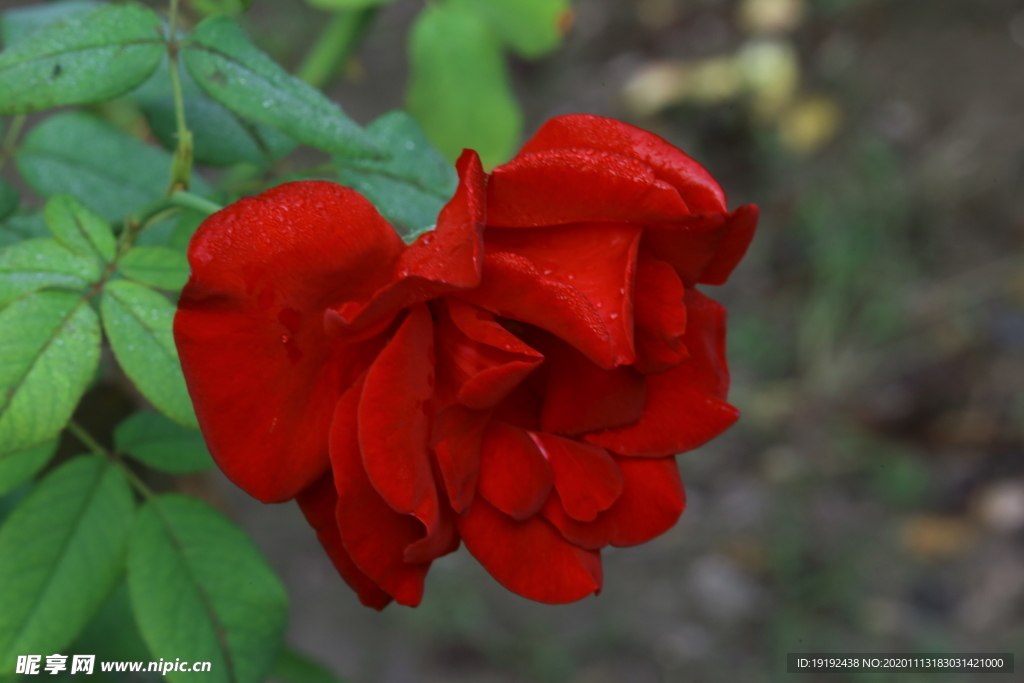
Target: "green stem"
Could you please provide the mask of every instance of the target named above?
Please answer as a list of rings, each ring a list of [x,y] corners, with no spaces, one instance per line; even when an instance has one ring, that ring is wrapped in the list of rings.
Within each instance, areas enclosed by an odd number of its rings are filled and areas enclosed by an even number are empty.
[[[169,195],[178,190],[189,189],[193,160],[193,136],[187,125],[184,106],[184,99],[179,70],[177,35],[178,11],[178,0],[170,0],[169,38],[168,43],[169,69],[171,78],[175,115],[177,144],[171,170],[171,180],[167,193]]]
[[[22,114],[14,117],[11,121],[10,126],[0,146],[0,170],[5,163],[14,153],[18,137],[26,121],[26,115]]]
[[[376,12],[376,7],[336,13],[325,27],[302,63],[296,71],[297,76],[317,88],[322,88],[329,84],[357,49]]]
[[[101,444],[83,427],[71,419],[66,427],[79,441],[95,454],[104,457],[120,468],[131,485],[142,495],[148,499],[154,498],[155,494],[145,482],[140,478],[115,454],[107,449]]]
[[[206,215],[210,215],[224,208],[216,203],[197,195],[184,191],[178,191],[169,196],[169,202],[176,206],[193,210]]]

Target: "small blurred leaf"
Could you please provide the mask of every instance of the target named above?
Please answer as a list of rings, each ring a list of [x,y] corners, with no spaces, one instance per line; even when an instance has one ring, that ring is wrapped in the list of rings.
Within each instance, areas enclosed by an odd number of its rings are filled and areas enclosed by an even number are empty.
[[[194,139],[194,157],[197,163],[214,166],[226,166],[241,162],[249,162],[263,167],[295,149],[296,143],[275,128],[245,121],[222,106],[204,97],[186,97],[184,99],[185,117]],[[173,99],[168,97],[149,101],[143,104],[142,108],[156,136],[167,149],[174,149],[176,142],[176,125]]]
[[[0,495],[6,494],[28,481],[46,465],[52,457],[56,450],[58,442],[55,438],[38,446],[0,455]]]
[[[211,671],[202,678],[213,683],[255,683],[262,681],[276,657],[287,618],[287,597],[283,586],[248,536],[226,518],[200,501],[176,495],[163,495],[149,501],[141,511],[132,533],[128,556],[128,582],[135,618],[154,658],[212,662]],[[165,676],[173,683],[194,681],[192,673],[170,672]]]
[[[5,95],[0,101],[0,114],[25,113],[56,106],[97,102],[116,97],[141,84],[156,69],[166,50],[162,36],[160,19],[154,12],[138,4],[110,4],[88,12],[74,14],[30,33],[0,54],[0,91]]]
[[[286,645],[281,650],[270,671],[269,678],[280,683],[342,683],[340,679],[332,673],[322,664]]]
[[[26,239],[41,237],[49,237],[50,233],[40,212],[25,214],[17,214],[0,223],[0,247],[10,245]]]
[[[198,426],[184,380],[171,329],[176,308],[163,296],[145,286],[120,280],[108,283],[104,289],[100,308],[106,333],[118,362],[143,395],[164,414],[183,425]]]
[[[126,453],[155,469],[176,474],[194,473],[213,468],[215,465],[207,449],[202,434],[196,430],[188,429],[155,412],[138,412],[119,424],[114,435],[116,450]]]
[[[332,153],[350,156],[377,156],[378,152],[370,137],[319,91],[285,71],[269,57],[252,44],[239,26],[226,17],[212,17],[199,24],[182,51],[182,58],[195,81],[216,101],[251,120],[271,126],[303,143]]]
[[[75,198],[68,195],[58,195],[49,200],[44,209],[44,216],[48,226],[59,242],[82,255],[92,257],[104,262],[112,262],[116,251],[116,240],[110,225],[80,204]]]
[[[17,243],[0,251],[0,308],[28,293],[50,287],[64,289],[81,290],[100,278],[100,267],[96,261],[79,255],[52,239],[34,239]]]
[[[421,125],[428,138],[452,161],[466,148],[476,149],[486,167],[493,167],[507,160],[516,144],[522,124],[519,108],[510,90],[499,41],[481,17],[475,12],[464,7],[445,4],[431,4],[419,15],[411,31],[410,48],[411,74],[407,96],[408,108]]]
[[[11,663],[20,654],[59,651],[70,643],[98,610],[112,590],[123,567],[133,511],[132,494],[121,472],[112,464],[100,457],[84,456],[73,459],[48,475],[14,511],[0,530],[0,661]]]
[[[17,165],[27,183],[45,197],[66,193],[79,198],[83,204],[108,220],[119,220],[163,196],[167,186],[171,157],[166,151],[148,145],[83,112],[63,112],[49,118],[30,132],[16,156]],[[193,190],[203,195],[209,188],[196,176],[193,180]]]
[[[38,29],[76,14],[87,12],[101,6],[103,3],[92,0],[61,0],[63,1],[13,8],[0,14],[0,34],[4,47],[8,48]]]
[[[54,436],[66,424],[94,373],[99,362],[100,330],[96,314],[80,295],[53,291],[42,291],[24,296],[0,311],[0,454],[34,446]]]
[[[172,291],[179,291],[187,281],[189,274],[189,265],[186,257],[181,251],[170,247],[156,246],[138,246],[129,251],[118,261],[118,270],[127,277],[149,286]]]
[[[412,237],[435,223],[440,210],[453,194],[458,182],[456,171],[430,143],[414,119],[404,112],[396,111],[381,116],[366,128],[373,135],[381,148],[391,153],[390,158],[384,161],[335,158],[341,181],[363,194],[374,203],[384,216],[395,225],[404,236]]]
[[[490,26],[511,49],[526,58],[538,58],[556,49],[561,41],[566,22],[570,15],[569,0],[454,0],[455,4],[471,8],[485,18]]]
[[[0,178],[0,221],[4,220],[14,213],[20,202],[20,198],[17,190],[6,181]]]
[[[190,241],[192,236],[206,217],[196,212],[183,212],[169,238],[168,245],[183,251],[187,250]]]

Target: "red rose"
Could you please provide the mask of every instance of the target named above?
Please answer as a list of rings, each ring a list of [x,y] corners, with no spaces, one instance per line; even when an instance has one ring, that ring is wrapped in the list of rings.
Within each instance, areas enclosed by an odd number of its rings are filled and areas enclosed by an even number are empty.
[[[457,548],[460,539],[494,577],[512,591],[542,602],[568,602],[601,589],[600,547],[642,543],[672,527],[685,503],[673,454],[702,445],[734,423],[738,413],[725,402],[729,377],[724,356],[724,309],[695,290],[695,283],[721,284],[744,253],[757,221],[755,206],[727,213],[721,188],[700,166],[657,136],[609,119],[569,115],[548,122],[514,159],[485,179],[475,154],[467,151],[459,161],[460,187],[432,230],[407,247],[365,199],[349,189],[323,182],[290,183],[235,204],[207,219],[190,244],[191,279],[182,294],[174,335],[203,432],[219,465],[236,484],[266,503],[296,498],[341,574],[367,605],[418,604],[430,561]]]

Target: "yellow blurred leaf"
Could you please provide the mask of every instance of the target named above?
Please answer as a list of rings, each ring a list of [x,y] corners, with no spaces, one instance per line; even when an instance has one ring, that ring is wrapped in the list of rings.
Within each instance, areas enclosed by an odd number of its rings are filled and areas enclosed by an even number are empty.
[[[815,152],[833,139],[840,127],[842,113],[838,104],[830,98],[819,96],[802,98],[786,110],[781,117],[778,130],[780,139],[784,147],[796,154],[809,154]]]
[[[974,528],[965,520],[958,517],[935,515],[918,515],[906,521],[902,530],[902,543],[906,551],[912,555],[924,559],[946,559],[964,552],[974,537]]]

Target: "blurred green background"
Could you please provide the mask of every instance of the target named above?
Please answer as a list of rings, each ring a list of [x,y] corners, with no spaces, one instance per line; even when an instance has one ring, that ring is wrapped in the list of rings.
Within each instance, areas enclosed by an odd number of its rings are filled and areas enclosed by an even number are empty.
[[[619,118],[660,134],[702,162],[728,191],[731,206],[756,201],[763,221],[749,253],[726,287],[704,289],[729,307],[732,400],[744,416],[723,438],[678,458],[689,496],[689,508],[676,528],[644,547],[606,551],[604,593],[567,607],[539,605],[510,595],[463,551],[434,563],[422,607],[368,611],[339,579],[295,505],[260,506],[215,474],[181,479],[178,487],[216,502],[251,533],[285,581],[292,599],[289,641],[354,683],[616,683],[774,681],[898,681],[909,676],[785,674],[786,652],[1024,652],[1024,335],[1024,1],[1013,0],[575,0],[562,48],[539,61],[506,56],[526,136],[551,116],[582,111]],[[326,90],[361,124],[404,104],[408,73],[405,39],[423,1],[398,0],[379,9],[359,48]],[[255,41],[290,69],[298,68],[324,24],[324,12],[293,0],[255,0],[245,22]],[[86,402],[94,413],[79,418],[100,427],[124,412],[125,392],[101,385]],[[915,675],[925,681],[1005,680],[994,675]]]

